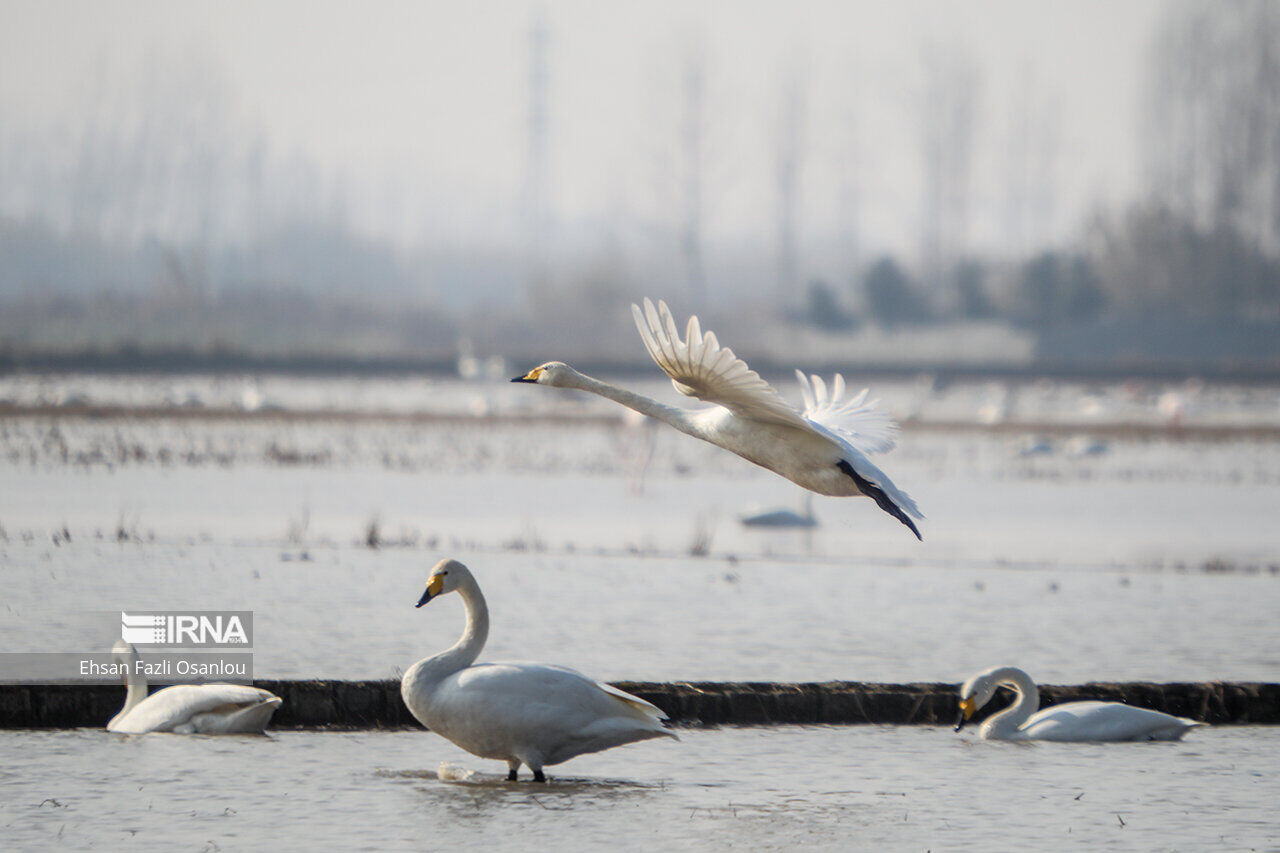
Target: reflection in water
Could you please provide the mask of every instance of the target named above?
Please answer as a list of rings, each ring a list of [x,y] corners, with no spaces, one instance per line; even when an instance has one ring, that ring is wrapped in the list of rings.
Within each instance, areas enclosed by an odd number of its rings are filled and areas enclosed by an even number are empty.
[[[642,805],[646,795],[665,790],[665,784],[610,778],[562,777],[548,774],[546,783],[536,783],[528,780],[508,781],[505,775],[490,774],[467,769],[460,773],[457,765],[443,763],[440,770],[377,770],[375,776],[411,782],[428,807],[442,807],[455,818],[472,818],[524,808],[565,811],[624,804]]]

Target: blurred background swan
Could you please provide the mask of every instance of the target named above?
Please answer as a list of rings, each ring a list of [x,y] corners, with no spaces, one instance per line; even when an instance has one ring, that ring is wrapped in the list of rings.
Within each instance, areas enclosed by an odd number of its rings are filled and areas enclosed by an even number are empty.
[[[800,512],[784,507],[765,509],[758,507],[749,507],[739,518],[739,522],[745,527],[768,528],[802,529],[816,527],[819,523],[813,511],[812,500],[812,492],[803,492]]]
[[[121,639],[113,647],[113,660],[127,668],[125,679],[127,687],[126,701],[122,709],[107,725],[107,731],[129,734],[154,732],[193,733],[261,733],[283,700],[268,691],[249,686],[221,683],[174,685],[147,696],[147,683],[138,666],[139,656],[135,646]]]
[[[836,373],[830,392],[822,378],[797,372],[806,408],[798,411],[729,348],[720,346],[714,332],[702,332],[697,316],[690,316],[683,341],[666,303],[644,300],[644,309],[632,305],[635,322],[648,352],[680,393],[714,404],[713,408],[692,413],[585,376],[562,362],[548,362],[511,381],[589,391],[666,423],[680,431],[723,448],[819,494],[831,496],[866,495],[921,538],[913,518],[924,518],[913,499],[867,458],[866,454],[887,452],[895,445],[897,426],[891,417],[866,400],[867,390],[846,399],[844,378]]]
[[[1093,741],[1133,741],[1178,740],[1191,728],[1205,724],[1189,719],[1115,702],[1082,701],[1057,704],[1038,711],[1039,693],[1033,681],[1025,671],[1010,665],[991,668],[971,677],[960,688],[960,711],[955,730],[960,731],[977,710],[989,702],[998,687],[1005,686],[1015,690],[1016,700],[1010,707],[986,720],[978,733],[983,739],[1002,740]]]
[[[488,638],[489,614],[483,594],[468,568],[456,560],[442,560],[432,569],[418,607],[443,594],[458,592],[466,609],[466,624],[459,642],[445,651],[417,662],[402,676],[402,697],[413,715],[426,727],[476,756],[507,761],[509,781],[515,781],[521,763],[533,772],[534,781],[545,782],[543,768],[584,754],[655,737],[677,737],[662,726],[662,712],[650,703],[564,667],[528,662],[474,663]]]

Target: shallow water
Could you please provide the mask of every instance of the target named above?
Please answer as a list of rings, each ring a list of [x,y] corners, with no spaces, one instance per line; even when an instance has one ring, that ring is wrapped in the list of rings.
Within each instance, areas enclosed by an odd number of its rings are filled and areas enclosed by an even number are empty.
[[[1044,684],[1103,680],[1280,680],[1280,442],[1109,441],[1082,454],[1058,440],[1030,455],[1022,438],[910,432],[882,466],[926,511],[923,544],[866,500],[815,499],[818,527],[806,532],[749,530],[737,522],[753,505],[799,507],[799,491],[777,477],[673,432],[627,425],[420,424],[40,417],[0,420],[0,644],[8,651],[105,651],[118,633],[120,609],[254,610],[257,677],[389,678],[456,639],[463,621],[456,596],[414,610],[430,565],[450,555],[473,567],[492,606],[493,629],[483,658],[551,660],[606,679],[956,681],[994,663],[1018,663]],[[268,737],[111,736],[103,731],[0,732],[0,848],[261,849],[477,848],[498,843],[569,849],[966,849],[1007,847],[1109,849],[1279,849],[1280,727],[1196,730],[1184,744],[986,744],[934,727],[684,729],[681,743],[643,743],[554,767],[548,787],[502,782],[503,766],[473,758],[427,732],[276,733]],[[529,390],[418,381],[194,380],[0,380],[0,399],[234,405],[251,389],[261,405],[372,410],[506,411],[601,411],[599,403]],[[1257,424],[1276,420],[1277,389],[1027,385],[1011,403],[1000,387],[955,387],[939,392],[901,382],[883,395],[896,413],[973,419],[988,404],[1065,423],[1160,419],[1160,397],[1177,393],[1189,422]]]
[[[489,380],[463,380],[446,374],[389,376],[305,376],[262,374],[171,375],[29,374],[17,372],[0,375],[0,401],[27,406],[95,405],[110,406],[316,410],[482,414],[581,411],[617,414],[615,405],[592,395],[550,392],[526,387],[513,389],[505,378],[533,365],[513,365]],[[870,395],[898,419],[986,422],[1005,420],[1093,425],[1109,423],[1235,425],[1274,425],[1280,416],[1280,386],[1189,381],[1035,381],[965,380],[938,382],[930,373],[909,379],[874,378]],[[658,371],[600,378],[657,398],[680,399]],[[789,373],[768,378],[788,400],[800,400],[796,379]],[[850,388],[856,391],[865,380],[849,376]]]
[[[529,659],[561,663],[605,679],[955,681],[995,663],[1018,663],[1043,683],[1076,683],[1093,680],[1280,680],[1280,578],[1267,575],[868,565],[860,563],[550,554],[495,552],[462,555],[476,572],[489,601],[493,622],[484,660]],[[454,595],[415,610],[429,566],[443,553],[438,549],[318,549],[309,562],[281,561],[281,548],[259,546],[73,543],[69,546],[9,544],[5,549],[7,599],[0,620],[0,643],[9,651],[106,651],[119,629],[119,610],[219,609],[255,611],[254,672],[258,677],[395,678],[417,659],[449,646],[462,631],[463,607]]]
[[[1280,442],[1183,443],[1116,441],[1097,457],[1021,456],[1006,440],[985,436],[908,435],[883,464],[926,511],[922,543],[868,500],[817,498],[818,527],[803,532],[743,528],[736,517],[754,504],[798,507],[799,490],[776,476],[668,430],[638,433],[591,426],[524,429],[517,425],[231,424],[118,419],[17,420],[0,426],[0,557],[6,580],[0,639],[8,651],[105,651],[115,633],[111,612],[154,609],[254,610],[257,618],[256,673],[259,677],[393,677],[419,658],[450,643],[461,629],[461,608],[453,598],[414,611],[428,568],[442,556],[460,557],[475,570],[495,613],[487,659],[548,659],[609,679],[957,681],[996,662],[1018,663],[1044,683],[1106,679],[1280,681],[1280,537]],[[651,453],[643,478],[632,462],[646,445]],[[375,527],[384,547],[363,546]]]
[[[1195,731],[1185,742],[1137,744],[1003,744],[977,741],[939,727],[785,727],[681,730],[682,742],[649,742],[580,758],[549,771],[550,784],[505,783],[503,765],[473,758],[427,732],[279,733],[263,737],[118,736],[95,730],[0,732],[0,834],[8,849],[42,849],[52,845],[163,849],[482,849],[496,844],[567,850],[624,849],[791,849],[958,850],[1016,842],[1029,849],[1074,848],[1100,850],[1274,849],[1280,842],[1279,728],[1219,728]],[[439,781],[440,764],[453,765],[447,776],[470,776],[464,781]]]

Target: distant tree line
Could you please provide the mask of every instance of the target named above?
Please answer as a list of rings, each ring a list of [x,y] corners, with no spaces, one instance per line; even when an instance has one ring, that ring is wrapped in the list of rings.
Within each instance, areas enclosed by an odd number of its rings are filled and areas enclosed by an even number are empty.
[[[1074,247],[1041,251],[1023,259],[953,259],[939,270],[940,251],[928,251],[917,274],[900,259],[885,256],[872,263],[845,288],[821,281],[810,282],[803,318],[813,327],[849,330],[863,319],[890,326],[960,319],[998,319],[1041,332],[1111,319],[1160,318],[1194,321],[1280,322],[1280,3],[1264,0],[1222,3],[1211,0],[1177,0],[1166,7],[1149,58],[1143,154],[1147,170],[1145,197],[1118,214],[1098,215]]]
[[[350,222],[348,192],[304,157],[273,154],[262,130],[238,118],[230,96],[208,69],[196,62],[181,75],[154,74],[141,83],[136,111],[107,103],[75,133],[26,136],[0,127],[0,296],[13,301],[0,311],[0,345],[40,345],[40,329],[75,330],[72,343],[94,340],[96,322],[122,340],[143,314],[171,339],[206,346],[257,346],[277,323],[286,330],[272,346],[330,345],[346,317],[355,343],[413,348],[418,335],[433,334],[432,346],[451,346],[463,335],[481,346],[538,348],[541,341],[574,337],[604,353],[627,328],[626,303],[661,279],[652,266],[610,256],[598,263],[579,258],[531,281],[514,253],[398,249],[390,238],[372,239]],[[974,58],[959,50],[930,53],[923,61],[919,117],[923,216],[918,256],[844,260],[845,278],[805,279],[799,266],[798,199],[804,144],[801,91],[795,78],[783,80],[778,141],[778,280],[788,287],[769,312],[836,334],[869,323],[892,327],[960,320],[1010,323],[1046,337],[1089,325],[1156,318],[1207,323],[1280,323],[1280,1],[1172,0],[1161,19],[1149,54],[1142,152],[1145,186],[1127,209],[1098,215],[1071,243],[1048,245],[1056,139],[1051,96],[1026,83],[1007,166],[1009,220],[1024,232],[999,256],[978,257],[966,249],[981,78]],[[710,292],[705,244],[708,152],[707,60],[695,45],[682,59],[680,81],[679,252],[692,305],[702,311]],[[768,247],[746,246],[736,267],[767,266]],[[395,301],[415,302],[419,315],[399,322]],[[84,304],[75,309],[64,295],[81,294]],[[383,316],[397,332],[377,334]],[[44,308],[36,307],[32,293],[49,296]]]

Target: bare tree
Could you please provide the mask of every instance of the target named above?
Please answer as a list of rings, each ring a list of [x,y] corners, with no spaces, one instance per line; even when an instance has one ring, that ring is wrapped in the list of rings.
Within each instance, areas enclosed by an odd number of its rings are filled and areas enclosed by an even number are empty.
[[[1228,4],[1198,0],[1169,2],[1153,42],[1142,145],[1152,198],[1203,230],[1234,228],[1269,254],[1280,254],[1280,5],[1268,0],[1242,0]]]
[[[777,199],[776,219],[777,235],[777,289],[776,302],[779,308],[786,310],[798,304],[801,298],[798,289],[798,222],[800,202],[799,192],[804,156],[804,105],[799,61],[793,56],[787,64],[780,81],[780,96],[776,127],[776,165]]]
[[[847,89],[849,100],[845,106],[843,126],[843,142],[839,159],[839,195],[838,204],[842,265],[856,281],[861,267],[861,176],[860,172],[861,154],[861,128],[858,114],[859,72],[854,68],[850,73]]]
[[[681,149],[681,194],[682,198],[681,249],[693,310],[703,310],[707,304],[706,279],[703,255],[704,179],[706,152],[706,51],[704,39],[700,33],[686,41],[682,58],[682,107],[680,127]]]
[[[1031,68],[1026,66],[1016,81],[1008,116],[1006,156],[1003,171],[1005,182],[1005,240],[1010,250],[1019,257],[1025,257],[1034,251],[1043,249],[1052,237],[1056,192],[1057,165],[1060,148],[1060,97],[1038,82]]]
[[[981,82],[977,64],[970,54],[955,46],[948,48],[927,50],[923,60],[924,84],[919,103],[924,182],[922,252],[927,285],[936,292],[940,291],[949,270],[962,255],[966,246],[971,184],[971,169],[977,105]]]
[[[526,222],[528,245],[529,284],[536,288],[544,285],[548,274],[549,238],[548,191],[550,180],[549,85],[548,63],[550,36],[545,10],[540,8],[535,10],[529,33],[528,147],[526,169]]]

